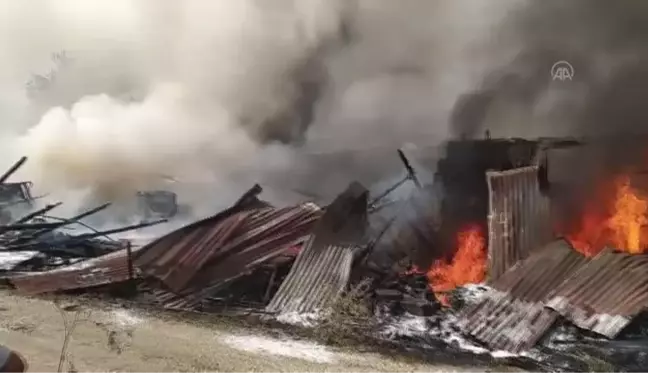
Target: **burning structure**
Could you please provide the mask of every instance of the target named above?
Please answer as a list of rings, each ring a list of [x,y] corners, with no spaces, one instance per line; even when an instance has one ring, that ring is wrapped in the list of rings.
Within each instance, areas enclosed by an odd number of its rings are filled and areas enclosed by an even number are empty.
[[[648,203],[630,173],[615,177],[593,189],[603,196],[565,218],[563,193],[568,185],[551,170],[559,153],[588,146],[586,142],[571,139],[487,139],[449,141],[432,184],[422,184],[404,152],[398,152],[407,174],[391,188],[370,198],[370,192],[359,183],[353,183],[330,204],[322,207],[308,202],[289,207],[275,207],[259,198],[262,188],[256,184],[228,209],[167,234],[141,247],[120,247],[102,256],[59,269],[10,275],[7,281],[12,287],[26,294],[88,289],[111,289],[128,283],[138,298],[175,310],[247,313],[260,313],[265,315],[312,314],[328,308],[348,287],[361,282],[368,286],[365,293],[377,313],[406,313],[428,317],[456,307],[457,290],[467,284],[487,283],[490,288],[479,301],[459,307],[456,324],[463,334],[490,348],[518,352],[535,347],[561,319],[607,338],[616,338],[631,321],[648,307],[648,290],[642,277],[648,263],[644,257]],[[401,208],[417,207],[415,218],[397,226],[397,219],[389,219],[381,230],[370,229],[372,216],[381,213],[383,197],[409,180],[417,187],[413,200],[399,204]],[[22,243],[32,248],[56,241],[30,239]],[[395,225],[398,234],[392,239],[383,233]],[[418,204],[422,195],[436,203]],[[8,249],[22,247],[15,242],[4,245]]]
[[[33,201],[34,199],[31,193],[32,182],[6,182],[9,177],[26,162],[27,158],[23,157],[0,177],[0,223],[6,224],[12,221],[15,214],[28,211],[33,205]]]

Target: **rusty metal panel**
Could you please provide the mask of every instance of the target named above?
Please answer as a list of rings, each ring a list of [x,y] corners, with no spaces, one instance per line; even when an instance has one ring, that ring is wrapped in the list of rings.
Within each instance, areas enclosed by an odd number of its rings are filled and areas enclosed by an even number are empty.
[[[463,310],[459,316],[459,325],[464,331],[493,348],[515,352],[530,348],[540,339],[556,320],[557,314],[544,306],[544,301],[551,292],[587,263],[588,259],[577,252],[564,240],[558,240],[532,253],[530,257],[519,262],[491,284],[493,290],[486,294],[482,301]]]
[[[354,246],[329,246],[322,250],[313,250],[312,245],[308,245],[306,249],[301,252],[288,275],[266,309],[270,313],[302,313],[315,312],[324,308],[332,301],[343,292],[349,280],[353,258]]]
[[[549,295],[546,305],[559,313],[581,328],[590,330],[611,338],[615,338],[628,323],[648,306],[648,255],[632,255],[605,250],[598,255]]]
[[[532,166],[503,171],[488,171],[486,175],[489,193],[488,235],[489,281],[495,281],[520,260],[527,258],[532,251],[551,241],[552,237],[549,204],[548,198],[541,193],[538,180],[538,166]]]
[[[365,234],[368,225],[367,216],[368,190],[358,183],[354,182],[327,207],[326,212],[317,223],[309,240],[299,254],[289,273],[265,310],[272,313],[303,313],[316,312],[324,308],[344,291],[350,277],[354,254]]]
[[[254,267],[281,254],[292,247],[296,242],[307,238],[314,224],[321,215],[321,210],[313,204],[304,204],[296,207],[284,208],[265,208],[236,212],[227,216],[219,215],[194,223],[157,240],[141,249],[142,254],[136,257],[135,263],[145,275],[157,278],[175,293],[186,294],[213,287],[243,275]]]
[[[8,281],[21,293],[31,295],[67,290],[86,288],[121,282],[129,280],[131,276],[127,254],[127,250],[123,249],[100,257],[87,260],[68,266],[44,272],[30,274],[21,276],[11,277]]]
[[[195,274],[191,269],[200,269],[215,253],[232,234],[247,216],[249,212],[243,212],[227,218],[221,222],[212,226],[206,225],[199,226],[192,231],[188,231],[185,236],[177,241],[173,245],[165,246],[169,248],[155,261],[143,267],[138,260],[137,265],[144,269],[146,275],[157,277],[167,284],[172,290],[179,291],[192,279]],[[159,244],[164,245],[164,241]]]
[[[543,302],[551,291],[555,289],[588,262],[588,258],[575,251],[567,241],[561,239],[553,242],[537,250],[528,258],[518,263],[496,281],[490,285],[494,288],[508,293],[513,297],[536,302]]]
[[[517,299],[504,292],[493,290],[478,304],[463,312],[458,324],[460,328],[479,340],[485,343],[493,350],[501,350],[516,353],[526,350],[534,346],[537,342],[553,324],[557,318],[556,313],[544,307],[543,303]]]
[[[186,248],[197,247],[204,249],[211,247],[209,244],[219,240],[223,234],[224,228],[234,223],[235,219],[229,219],[237,215],[235,212],[226,214],[220,213],[205,219],[190,224],[157,239],[142,247],[135,257],[135,264],[139,267],[143,268],[145,272],[152,271],[151,275],[167,276],[169,274],[159,269],[168,266],[173,266],[182,262],[187,257],[191,258],[192,252],[188,253]],[[248,212],[244,212],[237,214],[241,217]]]

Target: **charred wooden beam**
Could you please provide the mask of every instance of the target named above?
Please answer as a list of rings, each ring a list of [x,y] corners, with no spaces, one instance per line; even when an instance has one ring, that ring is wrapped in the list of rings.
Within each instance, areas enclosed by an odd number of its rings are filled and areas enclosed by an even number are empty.
[[[43,208],[41,209],[28,214],[9,225],[12,225],[25,223],[39,216],[41,216],[61,205],[62,205],[62,202],[60,202],[53,204],[49,204]]]
[[[35,223],[33,224],[14,224],[10,225],[0,226],[0,234],[5,233],[11,231],[20,231],[33,230],[50,229],[54,229],[58,227],[58,223]]]
[[[82,226],[96,233],[100,233],[100,231],[90,225],[85,223],[81,221],[75,221],[74,223]],[[68,220],[69,219],[63,218],[62,218],[50,215],[43,215],[43,218],[55,220],[63,222]],[[115,241],[115,240],[108,236],[103,236],[106,238],[110,240]]]
[[[21,167],[22,167],[27,160],[27,157],[22,156],[11,168],[10,168],[3,174],[0,177],[0,184],[3,184],[10,177]]]
[[[369,210],[373,212],[377,211],[377,206],[378,202],[379,202],[408,181],[412,181],[419,190],[422,186],[413,167],[411,165],[408,159],[402,150],[399,149],[397,150],[399,158],[402,162],[406,171],[406,176],[387,189],[379,195],[372,200],[369,204]]]
[[[37,238],[42,236],[56,229],[75,223],[81,219],[94,214],[101,211],[105,209],[112,204],[107,203],[102,205],[80,214],[73,217],[57,223],[51,223],[50,227],[42,229],[32,234],[27,237],[20,237],[10,242],[6,245],[9,247],[19,246],[27,242],[32,241]]]
[[[412,181],[416,186],[419,190],[422,186],[413,167],[411,165],[408,159],[404,153],[401,149],[397,150],[400,160],[402,161],[405,168],[407,172],[408,179]]]
[[[264,296],[263,300],[264,304],[264,305],[268,303],[270,299],[271,291],[274,285],[277,273],[277,267],[272,268],[272,273],[268,282]]]
[[[9,250],[23,250],[44,245],[51,246],[64,245],[68,245],[84,241],[90,240],[97,237],[107,235],[119,233],[160,224],[166,222],[167,222],[166,218],[158,221],[137,224],[114,229],[72,236],[57,240],[53,240],[46,242],[32,242],[20,245],[16,245],[8,247]]]
[[[107,235],[119,233],[151,226],[158,225],[162,223],[168,222],[168,219],[162,219],[157,221],[141,223],[137,224],[114,229],[84,234],[78,236],[74,236],[75,238],[82,239],[89,239],[98,237],[103,235]]]
[[[248,206],[259,202],[258,195],[263,191],[262,187],[258,184],[254,184],[254,186],[247,191],[237,200],[233,206],[235,208],[244,208]]]

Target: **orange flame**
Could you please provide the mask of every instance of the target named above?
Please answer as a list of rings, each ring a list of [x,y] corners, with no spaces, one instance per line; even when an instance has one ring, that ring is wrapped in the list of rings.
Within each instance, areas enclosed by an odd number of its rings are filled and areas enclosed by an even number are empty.
[[[577,231],[567,235],[570,242],[578,251],[587,256],[595,255],[608,246],[618,250],[633,254],[638,254],[648,251],[648,235],[646,229],[648,222],[648,200],[630,185],[630,177],[622,176],[615,179],[612,185],[614,192],[605,194],[603,188],[599,198],[594,199],[593,203],[586,208]],[[596,205],[602,205],[603,209],[597,209]]]
[[[459,286],[471,283],[479,283],[483,281],[485,277],[487,256],[485,238],[483,233],[479,225],[470,225],[459,232],[457,237],[458,247],[454,256],[450,262],[440,261],[435,262],[427,274],[430,285],[435,294],[441,303],[447,306],[449,303],[447,298],[444,293],[454,289]]]

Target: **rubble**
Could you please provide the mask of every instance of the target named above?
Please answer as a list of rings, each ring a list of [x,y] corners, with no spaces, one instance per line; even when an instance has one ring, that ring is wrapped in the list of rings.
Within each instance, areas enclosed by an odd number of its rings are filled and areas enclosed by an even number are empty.
[[[173,218],[178,212],[177,195],[172,192],[160,190],[154,191],[141,191],[137,193],[137,204],[139,211],[139,213],[142,217],[143,221],[148,221],[160,219],[166,219]]]
[[[15,273],[34,272],[39,272],[60,267],[74,263],[81,260],[99,257],[125,248],[125,243],[111,239],[109,235],[143,228],[165,222],[167,220],[160,220],[123,227],[99,231],[83,223],[83,219],[106,209],[109,203],[96,207],[70,218],[60,218],[47,214],[63,204],[58,202],[53,204],[49,204],[35,211],[26,210],[22,216],[16,216],[9,214],[2,215],[8,219],[0,228],[0,270],[15,278]],[[23,157],[0,177],[0,189],[7,186],[6,180],[26,162],[27,158]],[[89,233],[72,234],[63,230],[74,224],[78,224],[90,229]],[[25,200],[31,208],[31,193],[22,189],[19,200]],[[28,181],[11,184],[20,186],[31,185]],[[0,193],[4,202],[12,203],[16,201],[4,199],[5,195]],[[8,207],[5,203],[0,209]]]
[[[388,339],[396,338],[395,328],[406,320],[420,330],[415,343],[510,356],[558,351],[559,335],[579,335],[568,344],[601,344],[604,339],[621,338],[648,309],[648,289],[644,276],[648,262],[645,255],[606,251],[587,257],[554,232],[545,153],[553,144],[575,146],[575,141],[488,140],[449,143],[446,156],[440,163],[433,185],[425,184],[402,151],[397,152],[406,173],[391,186],[376,194],[354,181],[328,205],[305,202],[282,208],[261,200],[262,187],[256,184],[229,208],[158,237],[140,247],[107,238],[113,233],[155,225],[178,213],[177,195],[155,190],[138,194],[145,221],[136,225],[73,235],[62,229],[106,208],[106,204],[66,219],[48,215],[60,202],[23,214],[0,226],[0,256],[7,284],[24,294],[128,288],[134,300],[173,310],[261,315],[288,323],[317,326],[320,314],[351,289],[364,285],[359,302],[366,302],[384,327],[374,333]],[[457,268],[484,270],[476,278],[487,278],[487,284],[470,284],[450,281],[440,286],[432,271],[439,262],[452,269],[458,252],[456,237],[466,223],[479,228],[473,232],[484,242],[479,255],[472,258],[483,262]],[[409,180],[416,189],[415,197],[405,202],[385,198]],[[457,275],[448,269],[442,275]]]

